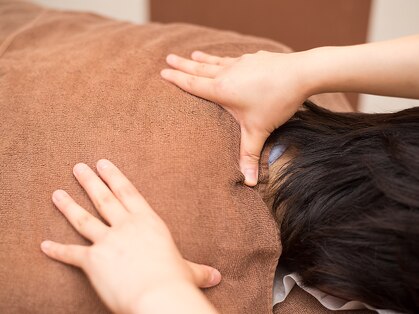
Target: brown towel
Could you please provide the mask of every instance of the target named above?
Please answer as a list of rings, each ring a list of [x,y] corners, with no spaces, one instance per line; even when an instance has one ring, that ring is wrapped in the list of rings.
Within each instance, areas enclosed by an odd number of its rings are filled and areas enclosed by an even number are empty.
[[[212,53],[235,56],[263,49],[275,51],[290,51],[286,47],[268,40],[183,24],[139,26],[111,20],[91,14],[69,13],[47,10],[21,2],[0,0],[0,113],[1,119],[0,166],[0,313],[101,313],[107,311],[80,270],[48,259],[39,249],[40,242],[46,238],[62,242],[88,244],[72,228],[50,201],[51,193],[58,188],[64,189],[91,212],[95,212],[86,195],[72,176],[71,169],[76,162],[85,162],[92,166],[99,158],[109,158],[123,171],[167,223],[184,257],[190,260],[215,266],[223,273],[223,282],[218,286],[204,292],[222,313],[272,313],[272,287],[274,272],[280,252],[276,225],[257,190],[244,186],[238,164],[239,144],[239,128],[233,118],[216,104],[188,94],[160,78],[159,71],[166,66],[164,58],[170,51],[187,57],[193,49],[200,49]],[[261,171],[262,186],[267,179],[266,160]]]

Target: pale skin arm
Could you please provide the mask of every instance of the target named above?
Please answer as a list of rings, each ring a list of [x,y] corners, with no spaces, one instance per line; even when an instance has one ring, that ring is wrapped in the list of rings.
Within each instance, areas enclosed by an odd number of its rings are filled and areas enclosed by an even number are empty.
[[[172,54],[167,57],[167,63],[175,69],[162,69],[162,77],[190,93],[218,103],[233,115],[241,126],[240,167],[245,177],[245,183],[250,186],[256,185],[258,176],[258,164],[262,148],[269,135],[278,127],[288,120],[298,109],[305,99],[315,94],[330,92],[354,92],[412,98],[419,98],[419,34],[390,41],[343,47],[324,47],[296,53],[285,54],[261,51],[236,58],[214,56],[198,51],[193,52],[190,59],[180,57]]]
[[[311,94],[327,92],[355,92],[379,95],[419,99],[419,35],[414,35],[393,40],[345,47],[326,47],[314,49],[307,53],[308,62],[311,66],[307,71],[315,76],[309,84]]]
[[[48,256],[58,261],[80,267],[85,273],[105,304],[115,313],[193,313],[216,314],[214,308],[197,287],[210,287],[219,283],[222,277],[217,270],[209,266],[196,264],[183,259],[174,242],[166,225],[126,177],[109,160],[101,160],[96,164],[100,178],[85,164],[77,164],[73,170],[75,177],[86,191],[100,214],[109,225],[105,224],[81,207],[63,190],[54,191],[52,198],[54,203],[79,233],[92,242],[92,246],[66,245],[50,241],[43,241],[40,248]]]

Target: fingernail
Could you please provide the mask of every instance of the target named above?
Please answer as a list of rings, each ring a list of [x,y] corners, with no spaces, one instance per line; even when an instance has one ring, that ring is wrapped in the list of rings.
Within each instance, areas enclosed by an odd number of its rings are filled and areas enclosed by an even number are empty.
[[[169,74],[169,71],[166,69],[165,69],[160,72],[160,73],[162,77],[167,78]]]
[[[88,167],[86,164],[82,163],[79,163],[75,165],[73,169],[74,174],[78,175],[79,174],[80,174],[85,171]]]
[[[246,181],[251,184],[256,184],[257,182],[257,177],[256,170],[254,169],[245,169],[244,173]]]
[[[57,190],[53,192],[52,197],[55,202],[58,202],[64,198],[67,194],[65,191],[61,190]]]
[[[110,162],[109,161],[105,159],[102,159],[98,161],[97,164],[97,168],[100,169],[104,169],[109,167],[110,166]]]
[[[169,54],[166,58],[167,62],[172,62],[176,61],[176,56],[172,54]]]
[[[212,285],[214,285],[218,284],[221,280],[221,274],[218,270],[214,269],[213,269],[211,274],[211,278],[210,283]]]
[[[51,242],[47,240],[46,240],[42,242],[41,245],[41,249],[44,251],[48,250],[50,248]]]
[[[192,57],[195,56],[201,52],[199,51],[195,50],[197,51],[193,51],[191,54]]]

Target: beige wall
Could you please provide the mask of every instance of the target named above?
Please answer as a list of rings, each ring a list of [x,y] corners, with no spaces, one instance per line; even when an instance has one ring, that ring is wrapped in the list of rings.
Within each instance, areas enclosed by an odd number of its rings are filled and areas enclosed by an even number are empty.
[[[52,8],[82,11],[88,11],[111,17],[136,23],[146,23],[149,19],[149,11],[148,0],[32,0],[32,1]]]
[[[377,41],[390,39],[412,34],[419,33],[419,0],[404,0],[400,1],[388,0],[373,0],[370,20],[368,41]],[[361,95],[359,106],[360,110],[366,112],[373,112],[396,111],[415,106],[419,106],[419,100],[405,99],[389,97],[384,97],[368,95]]]

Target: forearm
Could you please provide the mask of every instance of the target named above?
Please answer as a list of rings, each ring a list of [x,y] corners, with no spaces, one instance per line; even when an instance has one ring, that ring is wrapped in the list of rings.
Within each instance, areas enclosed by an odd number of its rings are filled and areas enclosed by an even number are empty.
[[[139,314],[174,313],[178,313],[187,314],[191,313],[212,314],[217,314],[217,312],[211,303],[206,298],[198,288],[191,284],[187,283],[178,283],[161,287],[144,295],[133,308],[132,313]]]
[[[302,52],[306,61],[306,69],[305,74],[308,78],[308,86],[311,94],[330,92],[355,92],[388,96],[411,98],[419,98],[419,34],[388,41],[360,45],[340,47],[322,47]]]

